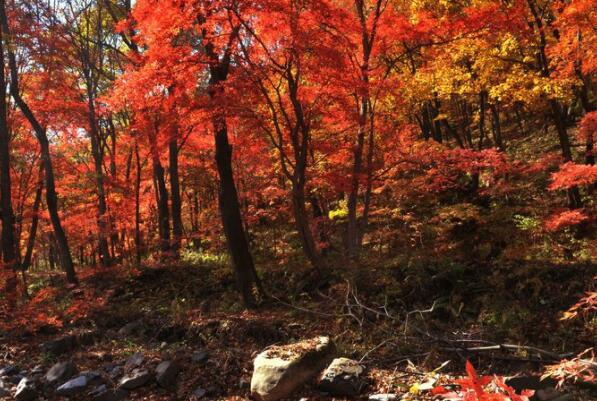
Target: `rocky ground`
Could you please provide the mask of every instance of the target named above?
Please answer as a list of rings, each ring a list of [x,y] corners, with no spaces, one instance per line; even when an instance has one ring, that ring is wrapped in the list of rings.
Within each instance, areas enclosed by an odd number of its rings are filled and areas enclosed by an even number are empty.
[[[3,333],[0,347],[0,399],[35,400],[60,400],[64,399],[104,401],[133,400],[239,400],[255,398],[267,401],[278,399],[314,399],[427,400],[434,398],[430,391],[436,385],[452,383],[457,372],[462,372],[464,364],[458,357],[439,371],[429,367],[439,367],[449,356],[436,351],[437,346],[429,342],[426,349],[410,348],[393,341],[383,342],[388,329],[383,322],[360,327],[355,323],[347,323],[347,316],[332,316],[331,310],[320,307],[317,314],[305,307],[291,307],[284,303],[274,303],[255,311],[243,311],[232,302],[228,311],[219,307],[231,293],[227,293],[216,300],[209,296],[211,291],[220,291],[205,272],[197,272],[187,287],[183,278],[165,269],[152,269],[122,278],[107,272],[86,277],[79,293],[75,292],[60,324],[43,324],[32,328],[25,324]],[[535,401],[584,401],[597,400],[593,391],[574,387],[556,390],[552,381],[540,382],[530,376],[538,372],[536,363],[518,365],[511,372],[524,378],[510,383],[516,388],[536,388]],[[80,313],[71,310],[77,297],[95,306]],[[200,288],[190,286],[198,281],[205,282]],[[495,365],[495,369],[504,370],[504,365]],[[179,273],[186,276],[190,271],[184,270]],[[159,309],[169,303],[167,310]]]

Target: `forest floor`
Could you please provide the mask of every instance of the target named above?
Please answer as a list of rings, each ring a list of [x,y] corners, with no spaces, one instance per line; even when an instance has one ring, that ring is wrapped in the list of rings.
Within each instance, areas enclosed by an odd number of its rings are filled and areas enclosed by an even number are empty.
[[[316,277],[305,271],[272,270],[262,276],[273,298],[255,310],[247,311],[239,304],[229,270],[219,263],[134,269],[122,268],[88,270],[77,289],[64,289],[58,276],[31,277],[30,282],[54,282],[55,286],[39,290],[28,307],[11,316],[11,327],[0,334],[0,366],[12,364],[28,373],[37,368],[44,371],[58,361],[71,359],[80,371],[99,371],[110,386],[115,385],[119,377],[110,373],[136,352],[143,353],[146,367],[154,366],[161,360],[177,360],[182,368],[175,386],[165,390],[152,383],[132,392],[127,399],[142,400],[189,400],[196,391],[203,399],[240,400],[249,398],[253,358],[271,344],[284,344],[321,335],[330,335],[337,346],[339,355],[358,360],[366,366],[369,384],[362,396],[380,393],[406,394],[404,400],[432,400],[428,391],[415,391],[416,385],[449,383],[462,374],[467,359],[485,374],[536,376],[558,356],[575,355],[595,344],[597,325],[593,322],[561,322],[559,314],[575,302],[597,270],[595,265],[573,265],[565,266],[516,264],[495,266],[460,265],[460,270],[443,266],[414,267],[410,270],[387,263],[365,269],[346,268]],[[597,400],[595,389],[567,385],[561,391],[577,401]],[[70,335],[86,339],[55,353],[48,351],[48,342]],[[314,384],[302,389],[295,398],[328,399]],[[466,348],[506,343],[521,347],[474,352]],[[47,391],[44,399],[61,399]],[[523,346],[532,346],[549,352],[536,352]],[[286,288],[299,288],[295,293],[289,293]],[[78,399],[90,399],[90,395],[80,395]]]

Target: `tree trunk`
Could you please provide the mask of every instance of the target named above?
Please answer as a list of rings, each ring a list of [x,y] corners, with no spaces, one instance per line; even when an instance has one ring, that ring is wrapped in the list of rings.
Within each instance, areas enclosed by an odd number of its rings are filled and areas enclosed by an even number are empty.
[[[88,116],[90,129],[89,134],[93,159],[94,159],[95,179],[98,202],[97,229],[98,229],[98,250],[100,261],[100,265],[106,267],[112,264],[108,245],[107,232],[108,223],[107,218],[107,207],[104,183],[103,162],[103,152],[100,147],[100,140],[96,117],[94,99],[92,91],[92,84],[89,82],[90,78],[88,78],[87,86],[88,98]]]
[[[483,142],[485,138],[485,116],[486,106],[487,92],[482,90],[479,94],[479,136],[478,149],[481,150],[483,149]]]
[[[534,27],[537,33],[539,41],[538,62],[539,62],[541,75],[546,78],[549,78],[551,74],[549,61],[546,50],[547,46],[547,40],[545,32],[544,16],[537,7],[535,0],[527,0],[527,4],[533,17]],[[549,102],[551,110],[551,114],[555,125],[563,157],[566,162],[572,161],[572,155],[569,137],[566,126],[566,113],[556,99],[550,99]],[[582,206],[582,202],[579,191],[576,186],[567,190],[568,202],[570,208],[578,208]]]
[[[157,186],[157,200],[158,220],[159,242],[159,247],[161,252],[165,253],[170,250],[170,221],[168,199],[169,197],[165,180],[165,171],[161,163],[157,150],[154,149],[152,157],[153,171]]]
[[[227,128],[223,118],[214,120],[214,127],[216,147],[216,163],[220,180],[219,205],[225,234],[230,255],[234,266],[237,285],[246,306],[250,307],[254,305],[254,298],[252,292],[253,284],[259,284],[242,222],[238,197],[232,170],[232,147],[228,141]]]
[[[10,135],[7,118],[6,89],[6,83],[4,65],[4,53],[1,32],[0,35],[0,126],[0,219],[2,223],[1,242],[1,250],[2,260],[6,274],[6,284],[4,289],[9,305],[15,306],[16,302],[17,278],[16,280],[17,248],[15,237],[14,217],[12,205],[12,197],[10,167],[10,150],[9,145],[10,139]]]
[[[241,217],[240,206],[232,169],[232,147],[229,142],[226,120],[224,114],[217,114],[211,119],[215,138],[215,157],[219,180],[219,205],[224,231],[229,252],[233,264],[237,286],[246,307],[253,307],[255,303],[253,293],[254,285],[261,296],[265,294],[255,269]],[[206,51],[212,62],[210,66],[210,77],[208,91],[211,100],[223,95],[224,89],[220,84],[226,80],[229,68],[231,47],[240,27],[236,27],[231,34],[229,46],[222,57],[215,53],[213,45],[208,44]]]
[[[582,106],[586,114],[592,112],[596,109],[595,108],[589,97],[589,93],[587,79],[577,68],[576,70],[576,74],[583,83],[579,89],[579,97],[581,101]],[[587,136],[585,144],[585,164],[593,165],[595,164],[594,143],[594,133],[591,131],[587,132]]]
[[[41,205],[43,185],[43,164],[40,164],[39,179],[36,191],[32,213],[32,219],[28,237],[26,251],[21,267],[22,270],[25,271],[30,267],[31,263],[34,246],[37,233],[37,229],[39,220],[39,210]]]
[[[172,249],[178,258],[181,243],[181,239],[183,234],[182,211],[178,163],[178,143],[175,137],[169,141],[169,169],[171,197],[172,228],[173,236]]]
[[[347,243],[348,253],[350,257],[354,257],[358,254],[359,240],[359,230],[357,216],[357,208],[359,188],[362,165],[362,160],[365,137],[368,119],[368,99],[364,97],[360,99],[359,110],[358,125],[357,140],[354,146],[353,157],[353,166],[351,178],[351,183],[347,206],[348,210]]]
[[[33,128],[35,134],[40,145],[42,161],[44,165],[46,184],[46,202],[52,226],[55,234],[60,256],[61,264],[66,274],[67,281],[71,284],[76,285],[78,283],[66,235],[62,226],[58,210],[58,197],[56,191],[54,173],[46,130],[40,124],[27,104],[22,98],[20,94],[18,76],[18,70],[14,53],[10,50],[12,43],[5,47],[8,49],[9,66],[11,77],[11,84],[10,86],[11,94],[20,110]],[[5,8],[5,0],[0,0],[0,17],[2,25],[3,35],[5,42],[10,36],[10,31]]]
[[[140,197],[141,175],[141,164],[138,145],[136,142],[135,144],[136,175],[135,180],[135,240],[136,264],[140,266],[141,260],[141,244],[140,221]]]
[[[572,161],[572,154],[570,141],[566,126],[565,118],[560,104],[555,100],[550,100],[550,105],[552,112],[552,116],[554,120],[563,157],[565,162]],[[573,187],[567,190],[568,202],[570,208],[574,209],[582,207],[582,201],[578,187]]]
[[[373,181],[373,166],[375,145],[374,126],[374,114],[372,110],[370,117],[370,123],[368,143],[367,162],[367,170],[366,187],[364,199],[364,206],[362,218],[362,226],[359,238],[359,245],[362,246],[363,238],[368,223],[371,204],[371,200]]]
[[[501,126],[499,112],[497,105],[491,103],[490,107],[492,118],[492,130],[496,147],[500,150],[504,149],[501,130]]]
[[[303,250],[307,258],[313,267],[320,269],[321,260],[319,252],[317,248],[309,222],[309,218],[306,209],[306,204],[304,186],[299,183],[293,184],[292,195],[292,202],[296,228],[302,245]]]

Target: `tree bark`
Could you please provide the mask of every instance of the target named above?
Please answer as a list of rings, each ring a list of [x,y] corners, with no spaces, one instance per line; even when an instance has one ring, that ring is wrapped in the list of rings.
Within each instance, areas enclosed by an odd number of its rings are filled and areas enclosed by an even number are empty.
[[[481,150],[483,149],[483,142],[485,138],[485,118],[486,106],[487,92],[483,90],[479,94],[479,136],[478,149]]]
[[[229,143],[227,125],[225,116],[217,113],[212,120],[215,139],[215,157],[219,180],[219,206],[228,249],[232,260],[238,290],[241,294],[245,306],[252,307],[256,304],[253,293],[253,287],[256,286],[258,291],[263,294],[263,290],[255,269],[241,217],[240,206],[232,169],[232,147]],[[208,91],[211,100],[223,95],[223,88],[220,84],[227,79],[230,60],[230,48],[233,44],[229,42],[229,46],[222,59],[214,51],[213,47],[208,45],[206,51],[212,62],[210,66],[210,77]],[[231,42],[238,32],[236,29],[231,38]]]
[[[359,235],[357,215],[357,206],[361,172],[362,166],[362,160],[365,136],[368,118],[368,97],[364,97],[360,99],[359,110],[357,139],[353,153],[353,166],[351,178],[351,183],[347,206],[348,210],[347,241],[348,253],[350,257],[356,257],[359,246]],[[368,81],[368,78],[363,79]]]
[[[2,223],[1,242],[1,250],[2,260],[6,274],[6,284],[4,289],[9,305],[14,306],[16,302],[17,279],[16,278],[17,257],[18,251],[15,238],[15,232],[14,217],[12,203],[12,195],[10,169],[10,135],[7,118],[6,87],[3,38],[0,31],[0,219]]]
[[[92,154],[94,162],[96,188],[98,200],[98,214],[97,218],[98,240],[98,249],[100,261],[100,265],[106,267],[112,265],[108,244],[108,236],[107,229],[108,225],[107,216],[107,206],[104,182],[103,163],[103,152],[100,146],[100,135],[97,123],[94,99],[93,88],[90,77],[87,77],[88,113],[88,121],[90,129],[89,134],[91,145]]]
[[[169,172],[171,197],[172,231],[173,234],[172,249],[175,253],[176,257],[178,257],[183,233],[182,212],[182,208],[180,190],[180,184],[178,164],[178,142],[175,136],[169,142]]]
[[[140,197],[141,175],[141,167],[142,169],[140,158],[138,145],[139,144],[135,143],[135,156],[136,166],[135,189],[135,234],[134,238],[135,244],[135,248],[136,264],[140,266],[142,253],[141,246],[140,218]]]
[[[44,173],[43,168],[43,164],[40,164],[39,175],[39,181],[37,187],[33,206],[32,215],[32,219],[29,231],[29,234],[27,242],[26,252],[21,265],[21,269],[25,271],[30,267],[31,263],[34,246],[37,233],[37,229],[39,220],[39,210],[41,205],[43,186],[43,179]]]
[[[496,147],[500,150],[504,150],[503,140],[502,138],[500,118],[498,106],[494,104],[490,104],[490,108],[492,117],[492,130]]]
[[[170,220],[168,200],[169,196],[165,179],[165,171],[161,163],[157,149],[152,149],[152,161],[154,177],[156,181],[157,193],[158,227],[159,237],[159,248],[161,252],[165,253],[170,250]]]
[[[551,74],[550,67],[550,63],[546,53],[547,41],[543,16],[539,14],[535,0],[527,0],[527,4],[531,13],[538,37],[539,41],[538,61],[540,66],[540,71],[543,77],[549,78]],[[554,121],[564,161],[572,161],[572,155],[569,137],[566,126],[566,113],[558,101],[550,98],[549,103],[551,110],[551,115]],[[582,206],[582,202],[578,187],[573,187],[567,190],[568,202],[570,208],[578,208]]]
[[[365,229],[359,225],[357,216],[358,196],[362,171],[364,142],[369,121],[369,114],[373,111],[369,109],[371,105],[369,90],[369,68],[370,58],[374,45],[377,32],[377,24],[382,12],[382,0],[377,0],[374,4],[374,10],[372,16],[372,23],[370,27],[368,25],[368,17],[364,0],[355,0],[354,3],[360,26],[361,45],[362,57],[360,69],[360,80],[363,87],[361,94],[357,93],[358,121],[358,126],[357,137],[353,152],[353,166],[351,179],[351,183],[347,206],[348,210],[347,241],[348,253],[350,257],[357,257],[361,243],[360,228]]]
[[[563,158],[565,162],[572,161],[572,155],[571,146],[566,126],[565,118],[560,104],[555,100],[550,100],[550,105],[558,136]],[[582,207],[582,201],[578,187],[573,187],[567,190],[568,203],[570,208],[574,209]]]

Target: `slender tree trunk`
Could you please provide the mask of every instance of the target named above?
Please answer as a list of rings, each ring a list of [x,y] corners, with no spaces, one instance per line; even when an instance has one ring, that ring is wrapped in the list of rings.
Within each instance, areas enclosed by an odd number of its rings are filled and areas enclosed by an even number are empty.
[[[227,125],[225,115],[217,114],[213,117],[212,122],[215,139],[215,157],[219,180],[219,206],[228,249],[231,257],[238,289],[246,307],[253,307],[255,303],[253,292],[254,285],[261,295],[265,295],[256,271],[243,225],[238,196],[232,169],[232,147],[229,143]],[[231,47],[240,27],[236,27],[232,34],[228,48],[222,58],[215,52],[211,44],[207,46],[206,51],[212,62],[210,66],[210,76],[208,92],[211,99],[222,96],[224,89],[220,84],[226,80],[229,68]]]
[[[550,67],[550,63],[546,53],[547,41],[545,30],[544,17],[539,11],[535,0],[527,0],[527,4],[533,18],[534,26],[539,41],[538,61],[541,68],[540,71],[543,77],[549,78],[551,74]],[[551,110],[551,115],[554,121],[563,157],[565,161],[572,161],[572,155],[569,137],[566,126],[566,112],[556,99],[550,99],[549,102]],[[570,208],[578,208],[582,206],[582,202],[579,191],[576,186],[567,190],[568,202]]]
[[[216,149],[216,163],[220,180],[219,205],[225,234],[229,251],[235,270],[236,282],[245,304],[250,307],[254,305],[254,298],[252,292],[253,284],[257,284],[257,277],[243,226],[237,192],[232,171],[232,147],[229,143],[226,124],[223,119],[215,119],[214,126]]]
[[[152,153],[152,160],[154,177],[156,181],[157,191],[158,230],[159,232],[160,251],[165,253],[170,250],[170,231],[169,198],[168,190],[167,190],[165,178],[165,172],[156,149]]]
[[[94,98],[92,91],[92,85],[88,77],[87,87],[88,97],[88,116],[90,129],[89,134],[91,145],[92,154],[94,162],[96,188],[98,200],[98,213],[97,218],[98,240],[98,250],[100,261],[100,265],[106,267],[111,265],[111,260],[108,243],[107,226],[108,228],[107,213],[107,207],[104,183],[103,162],[103,152],[100,146],[100,140],[96,117]]]
[[[136,166],[135,189],[135,240],[136,264],[140,266],[141,260],[141,243],[140,220],[140,197],[141,175],[141,167],[142,169],[140,158],[138,145],[139,144],[135,143],[135,156]]]
[[[486,107],[487,91],[481,91],[479,95],[479,136],[478,149],[481,150],[483,149],[483,142],[485,138],[485,117]]]
[[[579,89],[579,96],[583,108],[586,114],[595,111],[595,108],[593,104],[590,100],[587,79],[580,71],[580,69],[576,69],[576,74],[583,83]],[[593,165],[595,164],[594,143],[594,134],[591,130],[591,132],[587,132],[587,136],[585,144],[585,164]]]
[[[566,126],[565,118],[560,104],[555,100],[550,100],[550,105],[552,112],[552,116],[554,120],[563,158],[565,162],[573,161],[572,155],[571,146]],[[573,187],[567,190],[568,202],[570,208],[580,208],[582,205],[582,201],[578,187]]]
[[[368,143],[367,164],[367,172],[366,187],[364,199],[364,206],[362,220],[362,226],[359,238],[359,244],[362,245],[364,235],[368,222],[371,204],[371,200],[373,180],[373,164],[375,144],[374,127],[374,115],[372,110],[370,117],[370,122]]]
[[[504,148],[502,137],[499,110],[496,104],[491,104],[490,107],[492,118],[492,130],[496,147],[500,150],[503,150]]]
[[[442,130],[441,125],[441,121],[442,120],[438,119],[440,112],[440,101],[435,94],[434,104],[432,106],[431,102],[427,103],[430,110],[430,114],[432,117],[434,122],[433,125],[433,130],[434,140],[439,143],[443,142]]]
[[[421,127],[423,134],[423,139],[428,140],[434,136],[433,132],[433,126],[432,122],[429,108],[426,102],[422,107],[421,112]]]
[[[359,240],[359,231],[357,215],[357,207],[361,173],[362,167],[362,158],[368,119],[368,98],[364,97],[360,99],[359,110],[357,139],[353,153],[353,166],[351,178],[351,183],[347,206],[348,210],[347,241],[348,253],[350,257],[354,257],[358,254]]]
[[[514,106],[514,111],[516,118],[518,127],[522,135],[525,135],[526,133],[525,127],[522,114],[523,110],[523,106],[519,103],[515,103]]]
[[[0,150],[0,219],[2,223],[1,242],[1,248],[2,260],[6,274],[6,281],[5,290],[6,298],[11,306],[16,306],[16,300],[17,282],[16,275],[17,255],[18,251],[15,238],[14,213],[13,215],[10,167],[10,135],[7,118],[6,89],[6,83],[4,65],[4,49],[2,36],[0,36]]]
[[[302,245],[302,248],[307,258],[313,267],[319,269],[321,264],[320,255],[316,245],[310,225],[306,207],[304,184],[298,183],[293,183],[292,196],[292,202],[296,228]]]
[[[357,257],[361,242],[360,230],[364,229],[363,223],[359,224],[357,216],[357,208],[362,166],[365,137],[367,132],[371,104],[369,90],[369,68],[370,58],[374,45],[377,32],[377,25],[383,9],[381,0],[375,0],[370,17],[367,12],[366,2],[362,0],[355,0],[354,4],[360,27],[362,59],[360,69],[361,91],[357,91],[358,123],[358,132],[353,154],[353,166],[350,191],[348,198],[348,205],[347,244],[349,257]],[[371,25],[368,24],[371,19]]]
[[[182,210],[178,164],[178,143],[176,138],[172,138],[169,143],[169,172],[171,196],[172,229],[173,235],[172,249],[178,257],[181,244],[181,240],[183,233]]]
[[[28,237],[26,251],[21,267],[24,272],[30,267],[31,263],[34,246],[37,233],[37,229],[39,220],[39,212],[41,204],[42,197],[43,183],[44,182],[43,177],[44,173],[43,168],[43,164],[40,164],[39,175],[39,179],[37,187],[33,206],[32,215],[32,219]]]
[[[46,183],[46,202],[51,222],[55,235],[59,250],[62,267],[66,274],[67,281],[74,285],[78,283],[69,247],[67,238],[62,226],[58,210],[58,197],[56,191],[54,173],[50,152],[49,143],[46,132],[34,115],[28,105],[22,98],[20,94],[18,76],[18,70],[15,56],[9,44],[6,48],[8,50],[9,66],[11,77],[11,84],[10,86],[11,94],[20,110],[32,126],[38,141],[40,145],[42,161],[44,164]],[[11,39],[10,31],[5,8],[5,0],[0,0],[0,17],[3,33],[3,38],[5,41]]]

